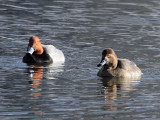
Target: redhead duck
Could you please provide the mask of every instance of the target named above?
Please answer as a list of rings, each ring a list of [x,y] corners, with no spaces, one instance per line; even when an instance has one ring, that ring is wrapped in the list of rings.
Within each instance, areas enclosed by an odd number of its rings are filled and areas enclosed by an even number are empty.
[[[65,60],[64,54],[63,54],[61,50],[58,49],[51,45],[42,45],[38,36],[33,36],[29,39],[29,43],[27,48],[27,52],[23,58],[23,62],[26,63],[33,63],[44,64],[42,63],[50,64],[54,62],[62,62],[62,64]]]
[[[97,74],[97,76],[104,77],[130,77],[141,76],[142,72],[141,71],[134,62],[131,61],[127,59],[118,59],[117,56],[113,50],[114,49],[108,48],[104,50],[103,50],[102,54],[102,58],[100,63],[96,66],[98,67],[102,66],[102,67]]]

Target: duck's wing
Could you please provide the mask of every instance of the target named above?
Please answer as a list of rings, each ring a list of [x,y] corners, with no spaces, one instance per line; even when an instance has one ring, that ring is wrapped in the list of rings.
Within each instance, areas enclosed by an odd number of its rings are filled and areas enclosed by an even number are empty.
[[[48,55],[52,58],[53,62],[63,62],[61,63],[65,62],[65,58],[63,52],[52,45],[43,45],[44,49],[45,49],[47,54],[50,54]]]
[[[127,59],[118,59],[118,63],[117,67],[122,69],[129,70],[133,69],[138,66],[133,62]]]

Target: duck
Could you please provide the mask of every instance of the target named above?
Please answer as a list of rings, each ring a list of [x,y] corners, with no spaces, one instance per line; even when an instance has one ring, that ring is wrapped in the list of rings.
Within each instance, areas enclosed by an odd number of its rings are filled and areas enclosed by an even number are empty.
[[[30,63],[45,64],[50,64],[58,62],[63,63],[65,62],[65,58],[63,52],[52,45],[42,45],[42,44],[38,36],[33,36],[31,37],[30,37],[27,49],[27,51],[23,58],[23,62],[26,63]]]
[[[102,68],[98,71],[97,76],[102,77],[138,77],[142,75],[142,73],[139,67],[137,67],[137,65],[133,62],[127,59],[117,58],[117,56],[112,48],[107,48],[102,51],[102,58],[100,62],[97,66],[98,67],[102,66]]]

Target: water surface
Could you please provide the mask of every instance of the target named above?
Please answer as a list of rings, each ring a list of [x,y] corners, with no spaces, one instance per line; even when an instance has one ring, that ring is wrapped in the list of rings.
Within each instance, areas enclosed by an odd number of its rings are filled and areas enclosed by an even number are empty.
[[[159,71],[160,63],[159,64],[160,56],[159,42],[160,26],[160,2],[157,0],[136,0],[132,1],[128,0],[77,0],[47,0],[43,1],[37,0],[23,0],[6,0],[0,2],[0,77],[0,119],[7,120],[16,119],[33,120],[47,120],[51,119],[58,120],[85,120],[138,119],[159,119],[160,103]],[[141,79],[132,79],[101,78],[96,76],[99,69],[95,66],[100,62],[102,49],[112,47],[120,58],[127,58],[133,61],[139,66],[143,73]],[[38,35],[43,44],[51,44],[62,50],[66,58],[65,64],[61,65],[54,64],[47,66],[28,65],[22,62],[22,58],[26,51],[28,40],[33,35]]]

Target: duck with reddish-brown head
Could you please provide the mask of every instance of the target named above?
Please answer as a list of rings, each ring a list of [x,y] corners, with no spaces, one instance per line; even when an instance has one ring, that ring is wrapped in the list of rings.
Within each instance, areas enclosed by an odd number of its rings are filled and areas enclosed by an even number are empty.
[[[131,61],[127,59],[118,59],[117,56],[113,50],[114,49],[108,48],[104,50],[103,50],[102,54],[102,58],[100,63],[97,65],[98,67],[102,66],[102,67],[97,74],[98,76],[103,77],[137,77],[141,76],[142,72],[141,71],[134,62]]]
[[[38,36],[33,36],[29,39],[29,43],[27,48],[27,52],[23,58],[23,62],[26,63],[33,63],[44,64],[42,63],[50,64],[54,62],[64,62],[65,60],[64,53],[63,55],[62,51],[56,48],[52,45],[42,45]]]

